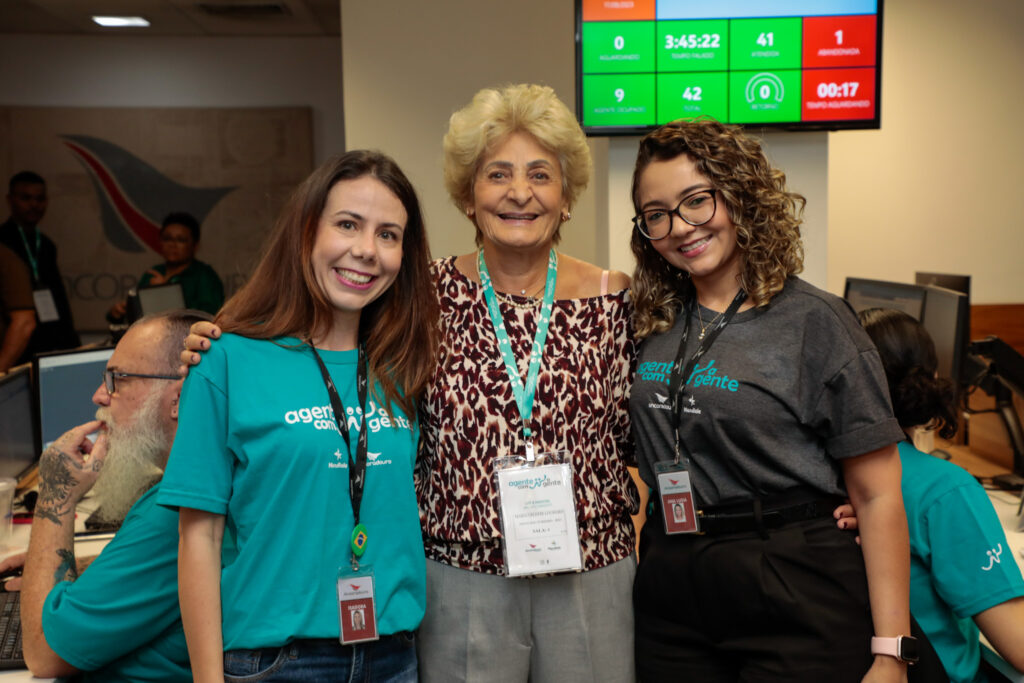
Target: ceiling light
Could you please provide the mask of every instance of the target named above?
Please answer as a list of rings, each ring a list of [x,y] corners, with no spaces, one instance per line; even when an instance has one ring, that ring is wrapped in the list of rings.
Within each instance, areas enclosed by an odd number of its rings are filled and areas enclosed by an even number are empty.
[[[92,19],[96,24],[106,27],[150,27],[150,22],[142,17],[136,16],[97,16],[93,15]]]

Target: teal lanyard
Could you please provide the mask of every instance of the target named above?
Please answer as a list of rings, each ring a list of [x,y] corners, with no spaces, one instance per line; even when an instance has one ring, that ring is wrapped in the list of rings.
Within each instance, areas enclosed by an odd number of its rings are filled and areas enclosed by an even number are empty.
[[[482,249],[478,254],[478,266],[482,287],[492,323],[498,340],[498,344],[513,391],[514,397],[522,420],[528,461],[534,461],[533,434],[530,425],[540,363],[548,331],[553,305],[556,284],[558,259],[556,251],[552,247],[549,256],[544,296],[531,351],[526,386],[523,385],[495,292],[487,268]]]
[[[38,254],[41,248],[41,236],[38,227],[35,232],[35,254],[30,248],[23,228],[19,225],[19,233],[22,239],[32,272],[34,284],[39,282],[39,277],[37,259]]]

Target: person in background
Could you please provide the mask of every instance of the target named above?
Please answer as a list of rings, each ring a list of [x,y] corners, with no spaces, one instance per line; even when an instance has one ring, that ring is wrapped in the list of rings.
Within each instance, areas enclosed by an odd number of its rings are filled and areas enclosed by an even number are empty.
[[[179,341],[193,323],[209,318],[203,312],[173,311],[141,319],[128,330],[111,355],[102,383],[92,397],[97,409],[96,420],[69,430],[41,455],[39,493],[27,555],[18,555],[0,562],[0,572],[24,563],[21,591],[23,653],[29,669],[39,677],[80,675],[82,681],[192,681],[177,599],[177,515],[155,504],[160,484],[152,485],[166,466],[177,424],[181,379],[177,372]],[[109,517],[124,520],[118,532],[90,565],[74,555],[75,506],[90,489],[99,496]],[[94,444],[87,435],[98,430],[99,435]]]
[[[988,681],[980,667],[979,629],[1005,660],[1024,673],[1024,580],[985,489],[961,467],[917,450],[912,443],[914,430],[936,428],[942,438],[951,438],[956,432],[955,389],[950,380],[937,377],[938,362],[933,341],[919,321],[900,311],[874,308],[860,312],[859,319],[878,350],[886,375],[895,415],[907,437],[897,444],[902,465],[902,490],[910,536],[911,562],[910,609],[937,651],[950,680],[957,683]]]
[[[5,246],[0,245],[0,374],[6,373],[23,354],[28,345],[36,323],[31,281],[28,269],[18,256]]]
[[[169,284],[181,284],[185,306],[191,309],[202,310],[212,315],[217,313],[224,301],[224,291],[222,282],[214,269],[209,265],[195,258],[200,238],[200,224],[190,213],[174,212],[164,218],[160,233],[161,247],[165,262],[145,271],[138,283],[138,289]],[[110,322],[120,322],[125,318],[127,301],[121,301],[111,308],[107,317]]]
[[[393,160],[377,152],[351,151],[328,160],[296,189],[270,235],[250,280],[223,306],[216,321],[226,333],[184,383],[180,424],[158,503],[180,509],[180,604],[195,681],[223,681],[227,676],[266,680],[417,681],[415,635],[424,612],[424,556],[413,478],[418,430],[416,421],[418,401],[433,371],[437,345],[437,309],[429,278],[429,248],[415,190]],[[361,628],[348,615],[355,609],[365,610]],[[230,551],[223,541],[237,539]]]
[[[636,211],[632,248],[638,262],[632,285],[637,337],[643,339],[629,405],[642,478],[655,491],[655,513],[643,526],[634,596],[638,676],[643,681],[902,681],[913,658],[908,593],[909,568],[906,524],[899,487],[899,460],[895,444],[903,435],[892,415],[878,354],[844,302],[796,278],[803,265],[799,227],[803,198],[786,190],[784,174],[769,163],[759,143],[739,128],[706,119],[668,123],[641,139],[631,192]],[[835,528],[831,512],[847,494],[859,519],[863,555],[852,534]],[[675,525],[663,509],[675,500],[689,500],[698,524]]]
[[[75,329],[70,306],[57,262],[57,247],[37,226],[46,214],[48,200],[46,183],[42,177],[31,171],[21,171],[10,178],[7,199],[10,216],[0,227],[0,243],[16,253],[29,269],[32,284],[37,324],[28,345],[13,365],[30,361],[35,353],[72,348],[80,346],[80,339]]]

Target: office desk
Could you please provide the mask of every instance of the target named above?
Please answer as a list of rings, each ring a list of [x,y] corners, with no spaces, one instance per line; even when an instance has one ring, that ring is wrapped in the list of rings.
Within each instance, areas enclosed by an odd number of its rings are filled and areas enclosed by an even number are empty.
[[[32,525],[24,524],[15,524],[13,530],[12,538],[0,550],[0,559],[27,550]],[[113,535],[109,533],[90,536],[76,537],[75,546],[76,557],[84,557],[98,555]],[[0,671],[0,682],[5,683],[13,683],[21,681],[50,681],[55,679],[42,679],[32,676],[30,672],[25,670]],[[87,498],[78,508],[75,525],[76,532],[84,531],[84,521],[95,507],[91,500]]]

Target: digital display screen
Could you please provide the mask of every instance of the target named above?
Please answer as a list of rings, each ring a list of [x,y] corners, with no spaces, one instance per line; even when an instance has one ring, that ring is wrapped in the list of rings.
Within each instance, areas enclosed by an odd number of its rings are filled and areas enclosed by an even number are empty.
[[[588,135],[635,134],[672,120],[709,116],[726,123],[799,129],[878,128],[880,123],[879,89],[881,29],[881,0],[728,0],[699,4],[689,0],[577,0],[577,113]]]

